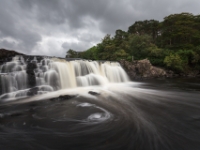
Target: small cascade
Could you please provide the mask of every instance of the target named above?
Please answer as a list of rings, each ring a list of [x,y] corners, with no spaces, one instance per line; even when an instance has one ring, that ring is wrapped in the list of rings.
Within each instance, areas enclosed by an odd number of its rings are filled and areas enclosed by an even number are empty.
[[[22,56],[17,56],[16,58],[15,56],[11,62],[7,62],[1,66],[0,67],[0,72],[1,76],[0,77],[2,93],[8,93],[13,92],[19,90],[26,89],[27,87],[27,78],[26,69],[26,65]]]
[[[15,56],[11,62],[7,62],[0,66],[0,99],[10,98],[14,98],[30,96],[63,89],[88,86],[103,85],[110,83],[127,82],[129,80],[127,75],[118,62],[102,62],[83,60],[79,60],[67,61],[63,59],[53,58],[44,58],[40,59],[36,57],[28,58],[20,56]]]
[[[114,82],[112,83],[119,82],[127,82],[128,80],[127,75],[126,73],[120,65],[119,63],[113,62],[106,62],[101,65],[101,69],[104,77],[105,75],[109,81],[110,82]]]

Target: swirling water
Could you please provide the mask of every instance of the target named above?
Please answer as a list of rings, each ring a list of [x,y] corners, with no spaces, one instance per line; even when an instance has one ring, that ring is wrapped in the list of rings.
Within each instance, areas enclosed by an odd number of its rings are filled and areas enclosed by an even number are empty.
[[[28,97],[23,97],[9,100],[5,100],[0,103],[0,149],[12,150],[31,149],[51,150],[56,149],[79,150],[171,150],[200,150],[200,79],[174,79],[168,80],[164,79],[162,80],[154,80],[140,82],[109,83],[96,86],[89,86],[72,88],[60,89],[49,92]],[[57,98],[61,95],[68,95],[68,97],[64,97]]]

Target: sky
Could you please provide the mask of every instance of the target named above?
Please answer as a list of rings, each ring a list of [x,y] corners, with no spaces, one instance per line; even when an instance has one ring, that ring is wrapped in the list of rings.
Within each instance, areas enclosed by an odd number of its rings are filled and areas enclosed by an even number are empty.
[[[174,13],[188,12],[196,15],[200,14],[200,0],[0,0],[0,48],[3,48],[16,51],[30,55],[43,55],[65,57],[67,50],[72,49],[78,51],[84,51],[100,42],[107,33],[113,35],[117,29],[121,29],[127,31],[129,26],[131,26],[135,21],[139,21],[151,19],[162,21],[164,17]]]

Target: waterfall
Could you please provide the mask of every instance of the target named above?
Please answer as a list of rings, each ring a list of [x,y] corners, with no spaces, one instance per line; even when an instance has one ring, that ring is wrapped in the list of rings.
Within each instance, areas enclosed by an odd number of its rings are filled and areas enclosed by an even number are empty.
[[[6,62],[0,66],[0,99],[13,98],[24,97],[54,91],[64,89],[80,87],[93,86],[102,86],[111,83],[127,82],[129,79],[127,75],[123,69],[118,62],[100,62],[96,61],[80,60],[66,61],[65,59],[51,58],[38,58],[36,57],[28,58],[20,56],[15,56],[11,62]]]

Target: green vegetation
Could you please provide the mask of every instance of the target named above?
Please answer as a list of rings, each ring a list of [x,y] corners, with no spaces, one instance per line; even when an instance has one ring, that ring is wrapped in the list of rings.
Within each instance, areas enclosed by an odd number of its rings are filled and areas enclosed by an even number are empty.
[[[127,32],[117,29],[114,36],[107,35],[102,39],[101,43],[97,44],[96,46],[92,47],[87,50],[82,52],[78,52],[70,49],[67,53],[67,57],[77,58],[78,57],[86,59],[97,60],[111,60],[115,61],[123,59],[128,61],[137,60],[148,58],[151,62],[154,65],[171,69],[176,72],[187,72],[193,70],[200,70],[200,15],[195,16],[190,13],[183,13],[179,14],[173,14],[166,17],[164,19],[162,22],[155,20],[150,20],[138,21],[129,27]]]

